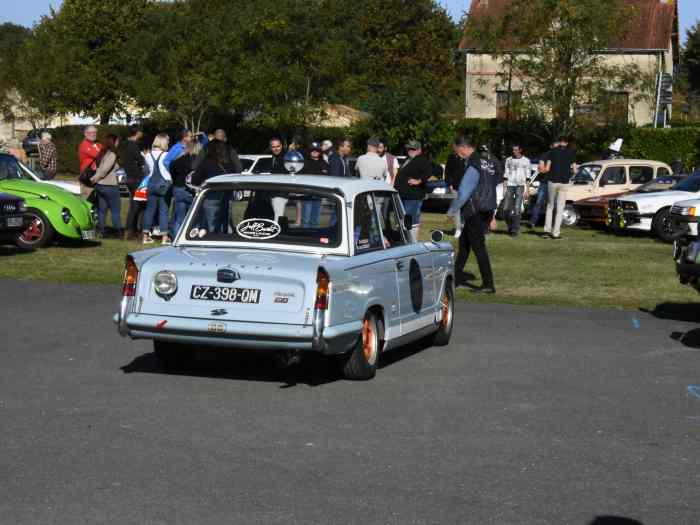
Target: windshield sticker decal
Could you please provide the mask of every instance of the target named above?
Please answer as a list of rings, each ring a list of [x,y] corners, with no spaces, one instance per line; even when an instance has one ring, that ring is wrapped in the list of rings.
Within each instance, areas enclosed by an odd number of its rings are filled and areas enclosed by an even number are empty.
[[[237,225],[236,230],[239,235],[244,238],[254,240],[268,240],[277,237],[281,232],[281,228],[276,222],[266,219],[253,218],[253,219],[244,220]]]

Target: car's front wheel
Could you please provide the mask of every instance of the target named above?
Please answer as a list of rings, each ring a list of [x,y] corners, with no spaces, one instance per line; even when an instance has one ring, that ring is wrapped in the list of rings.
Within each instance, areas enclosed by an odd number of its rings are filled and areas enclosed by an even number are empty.
[[[670,208],[665,208],[656,213],[652,220],[652,231],[654,235],[664,242],[672,242],[677,237],[677,233],[674,229],[670,214]]]
[[[27,213],[29,217],[29,227],[17,237],[16,243],[19,249],[24,250],[31,250],[43,247],[52,241],[55,235],[55,230],[45,215],[41,211],[34,209],[29,209]]]
[[[194,352],[193,348],[185,345],[163,341],[154,340],[153,342],[155,355],[165,369],[180,369],[186,366],[188,362],[192,359]]]
[[[572,205],[568,204],[564,209],[562,217],[562,224],[567,227],[575,226],[578,222],[579,218],[578,214]]]
[[[376,314],[370,310],[366,315],[363,321],[361,335],[352,351],[342,358],[342,374],[346,379],[355,380],[367,380],[372,378],[376,375],[376,371],[379,358],[381,339],[380,332],[382,325]]]

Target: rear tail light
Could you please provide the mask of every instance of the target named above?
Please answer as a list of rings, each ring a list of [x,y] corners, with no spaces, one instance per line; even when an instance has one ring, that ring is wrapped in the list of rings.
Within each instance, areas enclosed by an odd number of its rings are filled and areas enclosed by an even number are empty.
[[[125,265],[125,269],[123,281],[123,288],[122,293],[123,297],[134,297],[136,293],[136,288],[139,271],[132,257],[127,255]]]
[[[317,275],[317,290],[315,304],[315,310],[327,310],[329,302],[329,291],[330,279],[328,273],[323,268],[319,268]]]

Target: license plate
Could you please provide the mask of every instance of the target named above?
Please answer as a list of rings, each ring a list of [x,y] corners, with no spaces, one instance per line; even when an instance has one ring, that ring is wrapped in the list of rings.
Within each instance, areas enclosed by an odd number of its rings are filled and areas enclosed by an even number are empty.
[[[7,218],[7,226],[10,228],[22,227],[24,224],[24,219],[21,217],[11,217]]]
[[[96,236],[95,234],[95,230],[89,230],[87,231],[83,231],[81,232],[81,236],[82,240],[95,240]]]
[[[209,286],[195,285],[191,289],[191,293],[190,298],[194,300],[214,301],[234,303],[251,304],[260,304],[261,289],[238,288],[230,287]]]

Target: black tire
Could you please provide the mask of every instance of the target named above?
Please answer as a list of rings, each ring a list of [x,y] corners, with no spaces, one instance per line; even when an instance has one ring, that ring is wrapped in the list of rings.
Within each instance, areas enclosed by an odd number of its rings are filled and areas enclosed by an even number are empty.
[[[673,229],[670,213],[670,208],[665,208],[658,211],[654,216],[652,220],[652,226],[651,226],[653,234],[662,241],[668,243],[672,242],[676,239],[676,234]]]
[[[164,368],[174,370],[183,368],[191,361],[194,351],[190,346],[170,342],[153,340],[154,349],[154,353]]]
[[[450,342],[454,321],[454,293],[452,283],[448,282],[441,298],[441,302],[443,310],[443,316],[438,329],[432,337],[431,342],[433,346],[447,346]]]
[[[354,348],[346,355],[342,357],[341,365],[341,369],[343,377],[350,380],[367,380],[371,379],[375,376],[381,348],[381,333],[382,325],[375,312],[369,311],[365,316],[363,323],[363,329]]]
[[[31,207],[26,213],[30,218],[30,227],[17,237],[16,242],[17,247],[23,251],[29,251],[43,247],[50,243],[55,238],[55,230],[45,215],[40,211]]]

